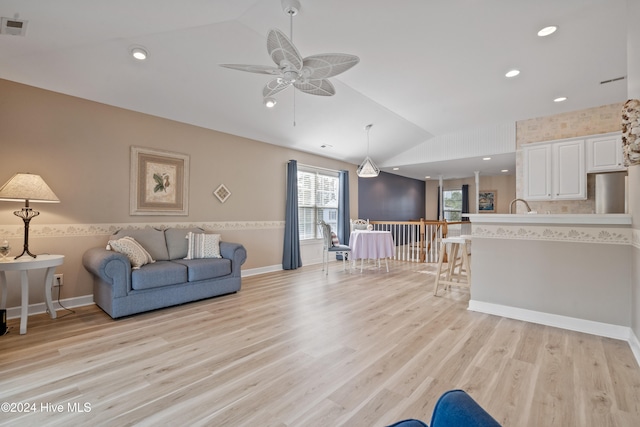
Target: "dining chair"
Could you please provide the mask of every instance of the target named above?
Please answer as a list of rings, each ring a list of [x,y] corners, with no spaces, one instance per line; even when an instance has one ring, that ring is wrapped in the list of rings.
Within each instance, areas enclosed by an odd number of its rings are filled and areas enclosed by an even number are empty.
[[[322,220],[317,223],[320,226],[323,238],[323,270],[327,276],[328,272],[329,255],[332,253],[342,255],[343,265],[343,270],[346,270],[346,259],[351,250],[349,246],[340,244],[338,239],[331,231],[331,226]]]

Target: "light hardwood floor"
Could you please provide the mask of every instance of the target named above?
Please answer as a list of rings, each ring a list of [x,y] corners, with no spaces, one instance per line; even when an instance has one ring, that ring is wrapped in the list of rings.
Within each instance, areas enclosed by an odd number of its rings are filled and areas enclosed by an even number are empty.
[[[433,297],[434,265],[391,262],[390,273],[370,266],[363,271],[343,272],[340,263],[332,263],[328,278],[317,266],[244,278],[240,293],[113,321],[96,306],[77,308],[75,313],[52,321],[46,314],[29,317],[28,334],[18,335],[18,319],[10,319],[11,332],[0,339],[0,402],[29,403],[35,413],[0,413],[0,425],[67,425],[338,426],[383,426],[404,418],[419,418],[428,423],[436,400],[446,389],[463,388],[504,426],[640,426],[640,369],[625,342],[467,311],[468,289],[455,289]]]

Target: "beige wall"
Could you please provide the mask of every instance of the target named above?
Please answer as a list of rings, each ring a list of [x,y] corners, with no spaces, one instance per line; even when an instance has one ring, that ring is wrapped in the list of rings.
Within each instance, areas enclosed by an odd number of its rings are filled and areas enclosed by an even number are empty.
[[[285,200],[286,161],[294,158],[300,163],[337,170],[346,169],[350,171],[350,209],[353,217],[357,217],[357,179],[355,165],[168,120],[6,81],[0,79],[0,186],[16,172],[29,172],[41,175],[61,200],[60,204],[31,204],[42,213],[32,221],[30,231],[30,249],[36,253],[60,253],[66,256],[64,265],[57,270],[65,275],[63,298],[68,298],[92,294],[91,278],[81,265],[81,256],[87,248],[105,244],[110,231],[127,226],[203,225],[221,232],[223,240],[241,242],[248,250],[248,259],[243,269],[260,269],[281,265]],[[129,181],[130,149],[132,145],[184,153],[190,156],[189,216],[129,216]],[[13,247],[12,253],[17,254],[22,246],[22,221],[11,213],[22,208],[20,203],[0,202],[0,239],[8,239]],[[232,196],[222,205],[212,193],[223,182]],[[7,307],[19,306],[19,293],[12,287]],[[42,291],[33,285],[31,303],[42,301]],[[17,277],[9,275],[9,281],[17,281]]]
[[[543,117],[520,121],[516,122],[516,145],[517,149],[516,158],[516,193],[521,199],[523,196],[523,163],[522,146],[530,143],[570,138],[621,131],[621,116],[622,102],[609,105],[583,110]],[[595,179],[594,175],[589,175],[587,181],[587,200],[569,201],[529,201],[532,210],[542,213],[548,212],[553,213],[582,213],[589,214],[595,212]],[[527,210],[521,204],[518,208],[518,213],[523,213]]]
[[[480,175],[479,179],[480,191],[487,190],[495,190],[497,193],[497,213],[508,213],[510,201],[515,198],[516,190],[515,192],[516,184],[515,175],[485,176]],[[450,180],[443,180],[443,190],[452,190],[461,189],[464,184],[469,185],[469,199],[471,213],[475,213],[476,206],[475,204],[476,184],[475,186],[475,176],[469,178]],[[436,180],[427,180],[426,184],[426,219],[436,220],[437,216],[437,188],[440,183]]]

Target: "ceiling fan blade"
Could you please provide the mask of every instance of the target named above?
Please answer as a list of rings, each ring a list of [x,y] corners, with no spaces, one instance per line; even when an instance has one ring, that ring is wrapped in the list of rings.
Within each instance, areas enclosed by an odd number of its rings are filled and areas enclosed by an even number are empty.
[[[281,68],[289,66],[297,71],[301,70],[303,63],[301,55],[293,44],[284,33],[277,29],[272,29],[268,32],[267,39],[267,47],[269,54],[274,62]]]
[[[315,79],[317,80],[298,81],[294,83],[294,86],[302,92],[314,95],[325,96],[331,96],[335,94],[335,89],[333,85],[329,80],[325,79]]]
[[[353,55],[336,53],[338,54],[326,54],[314,55],[304,58],[302,74],[310,79],[325,79],[339,74],[346,71],[359,63],[359,57]]]
[[[220,64],[221,67],[243,71],[255,73],[273,75],[278,75],[282,73],[279,68],[271,66],[254,65],[236,64]]]
[[[275,79],[268,82],[265,86],[263,90],[263,97],[265,98],[270,97],[276,94],[289,87],[291,83],[285,83],[278,81],[281,79]]]

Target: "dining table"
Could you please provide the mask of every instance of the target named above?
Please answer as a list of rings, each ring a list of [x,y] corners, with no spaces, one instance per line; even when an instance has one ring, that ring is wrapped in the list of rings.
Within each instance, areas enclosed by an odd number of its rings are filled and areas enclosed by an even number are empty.
[[[391,231],[373,230],[355,230],[350,233],[349,246],[351,249],[351,258],[355,267],[356,260],[361,259],[361,272],[363,269],[363,261],[371,259],[378,261],[378,267],[380,267],[380,260],[384,258],[387,272],[389,269],[387,259],[395,256],[395,245]]]

